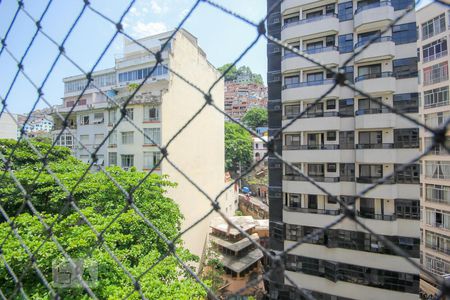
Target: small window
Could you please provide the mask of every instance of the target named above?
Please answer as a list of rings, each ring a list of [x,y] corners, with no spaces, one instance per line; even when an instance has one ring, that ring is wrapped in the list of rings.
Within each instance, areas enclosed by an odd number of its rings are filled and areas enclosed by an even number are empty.
[[[134,118],[134,109],[132,108],[127,108],[126,110],[126,114],[129,118],[129,119],[133,120]]]
[[[337,204],[337,200],[333,197],[328,196],[327,199],[327,203],[330,204]]]
[[[83,115],[85,116],[81,116],[81,125],[88,125],[89,123],[89,115]]]
[[[327,172],[332,172],[332,173],[336,172],[336,170],[337,168],[335,163],[328,163],[327,166]]]
[[[334,99],[330,99],[332,100],[327,100],[326,103],[326,109],[328,110],[332,110],[336,109],[336,100]]]
[[[327,140],[330,141],[336,141],[336,132],[334,131],[328,131],[327,134]]]

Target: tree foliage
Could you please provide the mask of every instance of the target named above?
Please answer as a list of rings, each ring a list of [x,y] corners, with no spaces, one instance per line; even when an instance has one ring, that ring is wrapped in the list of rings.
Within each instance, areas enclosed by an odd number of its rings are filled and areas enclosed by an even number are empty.
[[[228,63],[218,68],[218,71],[222,73],[223,75],[227,70],[227,69],[231,67],[231,68],[225,75],[225,81],[231,81],[235,80],[240,76],[247,76],[250,78],[250,82],[259,84],[263,84],[263,80],[261,75],[259,74],[253,73],[249,67],[247,66],[242,66],[238,68],[234,65],[233,67],[231,63]]]
[[[239,125],[229,122],[225,122],[225,161],[226,169],[235,171],[239,170],[239,164],[242,169],[247,168],[251,164],[253,155],[252,150],[252,143],[253,145],[252,137],[248,131],[247,131]]]
[[[268,113],[266,108],[259,107],[255,107],[248,110],[242,119],[243,123],[254,130],[257,127],[267,126],[268,122]]]
[[[74,202],[97,232],[102,232],[103,241],[99,239],[68,201],[67,194],[45,170],[38,176],[43,166],[42,161],[25,142],[21,142],[12,158],[12,167],[15,175],[30,195],[30,199],[44,221],[48,224],[55,222],[52,232],[54,236],[71,257],[98,262],[98,285],[91,287],[99,299],[115,299],[122,298],[133,292],[134,286],[125,273],[107,252],[104,246],[108,246],[128,271],[136,278],[141,274],[169,250],[166,244],[127,203],[127,199],[115,184],[102,172],[88,172],[84,180],[78,184],[78,180],[86,170],[88,165],[71,156],[69,149],[62,147],[56,147],[47,158],[48,165],[60,182],[72,193]],[[167,178],[152,174],[133,194],[133,201],[146,218],[170,240],[174,239],[180,231],[182,216],[176,204],[164,195],[166,188],[174,186]],[[147,299],[202,299],[205,295],[204,289],[192,279],[178,264],[176,258],[170,255],[153,269],[140,278],[139,283]],[[27,206],[14,220],[17,232],[32,252],[45,242],[36,255],[36,264],[53,287],[52,264],[56,261],[62,261],[63,257],[56,245],[48,236],[37,216]],[[0,241],[4,242],[2,252],[9,265],[19,276],[24,271],[23,287],[28,296],[33,299],[47,299],[52,298],[47,289],[29,264],[29,257],[15,236],[10,233],[10,226],[4,218],[0,218]],[[8,175],[0,183],[0,194],[1,204],[9,216],[13,217],[25,198]],[[128,192],[147,174],[140,172],[128,172],[116,167],[110,167],[106,169],[116,181]],[[3,263],[0,263],[0,276],[2,283],[2,292],[10,295],[14,289],[14,281]],[[64,288],[59,291],[64,299],[87,299],[86,292],[80,288]],[[177,254],[189,264],[199,259],[181,247],[181,242],[176,240]],[[8,157],[15,141],[0,139],[0,152]],[[32,145],[44,154],[50,150],[50,144],[34,141]],[[141,298],[136,291],[130,299]]]

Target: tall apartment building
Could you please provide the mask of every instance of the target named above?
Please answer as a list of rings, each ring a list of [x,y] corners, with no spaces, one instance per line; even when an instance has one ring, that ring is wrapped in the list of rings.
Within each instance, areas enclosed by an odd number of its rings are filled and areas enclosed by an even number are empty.
[[[275,140],[276,150],[287,161],[296,166],[334,196],[338,196],[354,209],[358,220],[402,249],[414,260],[419,262],[420,235],[419,228],[419,162],[401,172],[397,168],[419,155],[419,127],[348,88],[337,86],[317,105],[283,131],[282,138]],[[306,53],[335,71],[341,70],[358,88],[418,120],[416,31],[415,12],[410,12],[387,32],[381,32],[410,5],[415,5],[413,0],[364,0],[360,1],[306,0],[285,0],[268,17],[268,32],[283,42]],[[419,291],[419,271],[368,232],[351,220],[347,219],[322,234],[290,251],[285,260],[285,275],[318,299],[417,299]],[[269,157],[269,190],[271,249],[276,252],[286,249],[316,229],[323,228],[341,216],[343,211],[339,204],[274,157]],[[307,108],[333,85],[333,74],[298,56],[282,49],[274,43],[268,43],[269,136]],[[303,299],[288,280],[278,277],[278,282],[271,283],[270,296],[274,299]],[[382,185],[370,191],[360,198],[355,196],[381,178],[395,172],[395,176]],[[344,67],[344,62],[371,39],[376,41]],[[277,1],[268,0],[268,7],[272,8]]]
[[[240,120],[245,114],[248,110],[254,107],[260,107],[267,108],[267,88],[263,84],[259,84],[246,81],[241,82],[239,81],[240,77],[238,77],[238,80],[225,82],[225,104],[224,108],[226,113],[236,120]]]
[[[417,45],[418,49],[420,78],[419,91],[421,98],[420,114],[423,122],[430,127],[435,128],[442,126],[450,117],[449,87],[450,83],[448,73],[449,58],[448,53],[448,40],[450,36],[450,12],[442,5],[433,2],[417,11],[418,37]],[[422,160],[421,189],[421,203],[422,215],[421,228],[422,238],[421,251],[422,265],[429,271],[439,276],[448,276],[450,272],[450,167],[450,155],[441,146],[437,146],[431,153]],[[425,274],[421,274],[421,280],[420,284],[421,290],[424,294],[433,295],[437,293],[439,288],[434,281]],[[432,143],[432,137],[431,133],[421,130],[421,140],[423,149],[427,149]],[[450,146],[450,132],[447,132],[447,141]]]
[[[185,30],[180,30],[170,42],[169,47],[162,52],[163,64],[159,66],[134,97],[126,109],[127,116],[150,138],[146,138],[129,122],[124,119],[112,134],[106,144],[101,147],[97,155],[99,163],[108,166],[116,165],[126,168],[135,167],[139,170],[148,171],[152,169],[162,156],[155,144],[163,146],[174,136],[205,102],[203,95],[168,70],[167,66],[186,78],[205,91],[219,78],[220,74],[208,61],[204,52],[199,48],[196,38]],[[211,107],[206,107],[201,114],[174,139],[167,149],[171,161],[182,170],[212,198],[225,186],[224,163],[224,125],[222,116]],[[89,86],[71,115],[69,122],[70,133],[66,130],[58,141],[59,145],[71,147],[78,158],[87,162],[91,159],[89,153],[74,140],[71,133],[92,151],[99,145],[120,117],[120,110],[93,86]],[[123,55],[117,57],[113,68],[98,71],[93,74],[93,83],[117,102],[123,104],[133,91],[133,83],[140,83],[152,69],[156,62],[155,57],[133,42],[125,39]],[[210,202],[168,162],[164,159],[158,173],[169,175],[169,180],[178,183],[177,187],[168,189],[168,194],[179,206],[185,218],[182,229],[186,228],[205,215],[211,208]],[[84,75],[64,78],[65,89],[63,105],[57,108],[58,112],[64,116],[71,109],[87,82]],[[209,229],[209,219],[207,218],[183,235],[186,246],[195,254],[201,256]],[[138,40],[138,41],[156,53],[173,32],[167,32]],[[224,89],[222,80],[212,91],[212,96],[218,108],[223,108]],[[62,127],[62,121],[55,116],[54,137],[58,134]]]

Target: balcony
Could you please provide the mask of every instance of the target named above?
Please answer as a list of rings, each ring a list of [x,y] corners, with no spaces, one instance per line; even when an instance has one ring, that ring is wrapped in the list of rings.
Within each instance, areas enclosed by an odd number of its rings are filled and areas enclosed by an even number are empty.
[[[339,145],[337,144],[323,144],[319,145],[287,145],[283,146],[283,150],[335,150],[339,149]]]
[[[325,145],[287,145],[283,146],[283,158],[287,160],[292,162],[297,161],[300,155],[302,162],[313,162],[322,163],[337,162],[354,161],[355,157],[354,150],[348,149],[340,149],[340,144],[329,144]]]
[[[381,220],[384,221],[394,221],[398,218],[397,217],[396,215],[388,215],[371,213],[365,212],[357,211],[356,215],[359,217],[367,219]]]
[[[384,28],[387,26],[395,19],[394,8],[389,1],[380,1],[380,2],[367,5],[363,6],[359,8],[355,11],[354,22],[354,26],[357,32],[375,30],[379,28]]]
[[[317,182],[339,182],[339,177],[327,177],[321,176],[319,177],[308,175],[309,178]],[[307,179],[302,176],[298,175],[284,175],[283,178],[283,180],[292,181],[307,181]]]
[[[361,90],[369,94],[381,94],[391,92],[389,93],[394,93],[396,90],[396,79],[394,76],[393,72],[383,72],[379,73],[369,74],[359,76],[355,78],[355,84],[356,88]]]
[[[284,209],[288,211],[291,211],[303,213],[317,214],[334,215],[338,215],[342,212],[341,211],[340,209],[331,210],[333,209],[321,209],[309,208],[305,208],[289,206],[284,206]]]
[[[355,63],[363,63],[372,61],[377,60],[382,60],[392,59],[396,54],[395,42],[393,41],[391,36],[384,36],[378,38],[371,42],[371,44],[363,51],[357,55],[355,59]],[[355,52],[360,50],[359,48],[364,47],[370,41],[362,41],[355,44]]]
[[[395,185],[395,180],[391,178],[385,183],[379,185],[369,191],[365,193],[365,197],[372,198],[393,199],[391,198],[413,199],[418,197],[420,188],[419,184],[405,184],[397,182]],[[356,194],[362,193],[364,191],[368,188],[374,185],[375,182],[381,178],[370,178],[358,177],[356,185]]]
[[[371,163],[407,163],[412,160],[416,157],[420,155],[420,153],[418,145],[402,145],[395,143],[382,143],[378,144],[358,144],[356,152],[356,160],[360,162]]]
[[[283,86],[282,96],[284,101],[301,100],[311,99],[315,99],[324,94],[329,90],[330,90],[334,83],[334,79],[324,79],[326,80],[313,81],[296,83]],[[330,97],[339,98],[339,90],[336,86],[327,96]]]
[[[286,130],[291,132],[298,131],[303,131],[307,128],[312,128],[316,131],[320,131],[335,130],[342,127],[341,124],[341,119],[336,111],[330,112],[320,112],[308,113],[304,115],[300,118],[294,121]],[[283,120],[281,125],[285,125],[292,121]],[[288,118],[294,118],[291,116],[285,116]]]
[[[300,20],[296,22],[287,23],[282,27],[281,36],[281,40],[284,41],[295,38],[302,37],[316,37],[329,35],[338,33],[339,21],[336,13],[329,14]]]
[[[318,61],[322,65],[330,66],[331,65],[339,66],[339,56],[338,47],[334,46],[320,48],[308,50],[304,51],[304,53],[309,55],[313,60]],[[281,66],[282,72],[293,70],[311,68],[317,67],[317,65],[300,56],[295,53],[289,52],[284,55],[282,61]]]

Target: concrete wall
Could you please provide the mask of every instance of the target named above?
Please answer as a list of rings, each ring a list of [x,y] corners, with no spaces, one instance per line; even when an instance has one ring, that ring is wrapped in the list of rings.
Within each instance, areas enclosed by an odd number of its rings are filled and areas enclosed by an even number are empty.
[[[17,135],[18,127],[14,120],[8,113],[4,112],[1,117],[0,120],[0,138],[14,139],[17,140]]]
[[[223,116],[208,105],[183,131],[168,147],[169,158],[174,164],[188,175],[190,179],[194,182],[212,198],[214,199],[220,190],[224,188],[224,127]],[[200,108],[205,102],[203,95],[173,74],[170,74],[168,91],[162,96],[162,114],[163,118],[162,135],[162,141],[165,145]],[[206,91],[220,75],[208,62],[202,51],[195,45],[183,33],[178,33],[172,43],[173,54],[168,62],[170,67],[202,89]],[[192,225],[212,209],[210,201],[173,167],[165,160],[162,166],[163,173],[169,175],[171,181],[175,181],[179,186],[169,190],[168,194],[179,206],[185,218],[182,226],[183,230]],[[194,254],[201,255],[209,228],[209,218],[206,218],[182,236],[185,244]],[[221,80],[211,92],[214,102],[219,108],[223,110],[224,94],[224,86]],[[167,123],[164,118],[171,118]]]

